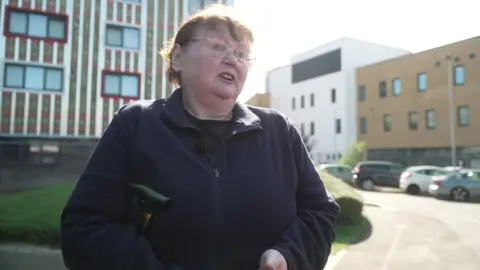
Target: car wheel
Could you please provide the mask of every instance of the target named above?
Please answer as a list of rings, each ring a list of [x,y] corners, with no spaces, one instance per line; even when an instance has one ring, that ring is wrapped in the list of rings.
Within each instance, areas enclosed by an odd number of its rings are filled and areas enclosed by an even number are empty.
[[[375,186],[374,182],[370,179],[366,179],[362,181],[362,185],[361,185],[363,190],[365,190],[369,191],[373,190]]]
[[[420,194],[420,190],[419,186],[414,184],[415,185],[412,185],[408,186],[407,191],[407,193],[412,195],[416,195]]]
[[[464,188],[460,187],[456,187],[451,190],[450,195],[451,200],[458,201],[468,201],[469,199],[469,195],[468,191]]]

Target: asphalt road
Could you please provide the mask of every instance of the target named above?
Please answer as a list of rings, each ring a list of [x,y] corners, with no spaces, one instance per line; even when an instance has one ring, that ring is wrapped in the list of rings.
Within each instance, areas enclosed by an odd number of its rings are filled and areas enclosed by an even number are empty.
[[[480,270],[480,203],[459,203],[439,200],[428,197],[406,195],[393,190],[385,191],[377,192],[362,192],[366,204],[364,213],[371,221],[373,228],[371,236],[364,242],[351,246],[335,266],[334,270],[436,270]]]

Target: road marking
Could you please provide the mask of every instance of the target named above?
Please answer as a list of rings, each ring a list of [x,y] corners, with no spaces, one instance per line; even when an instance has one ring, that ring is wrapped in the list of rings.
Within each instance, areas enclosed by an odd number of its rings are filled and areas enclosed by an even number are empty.
[[[389,268],[388,267],[393,256],[395,249],[399,242],[400,238],[404,231],[404,229],[398,229],[397,234],[396,232],[395,237],[389,250],[381,268],[381,270],[385,270]]]

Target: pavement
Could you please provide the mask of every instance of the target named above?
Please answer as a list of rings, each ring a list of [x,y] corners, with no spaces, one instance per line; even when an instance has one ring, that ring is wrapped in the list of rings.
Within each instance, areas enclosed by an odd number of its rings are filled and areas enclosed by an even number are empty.
[[[391,190],[384,190],[380,192],[362,192],[366,205],[363,212],[369,219],[373,227],[371,236],[365,241],[349,247],[340,259],[328,269],[335,270],[431,270],[480,270],[480,203],[459,203],[439,200],[425,196],[411,196]]]

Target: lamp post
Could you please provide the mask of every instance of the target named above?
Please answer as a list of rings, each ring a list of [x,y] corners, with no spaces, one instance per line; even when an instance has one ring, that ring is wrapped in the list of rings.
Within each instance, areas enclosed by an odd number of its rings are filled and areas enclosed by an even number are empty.
[[[442,57],[446,60],[447,64],[448,85],[449,97],[449,116],[450,136],[451,156],[451,160],[452,166],[457,166],[456,161],[457,157],[456,156],[456,149],[455,126],[455,111],[454,92],[453,69],[453,58],[451,54],[447,53]]]

